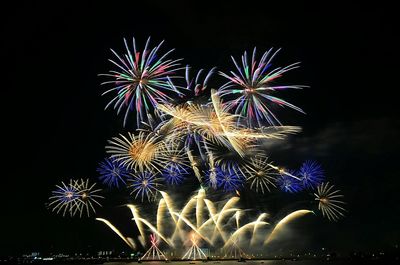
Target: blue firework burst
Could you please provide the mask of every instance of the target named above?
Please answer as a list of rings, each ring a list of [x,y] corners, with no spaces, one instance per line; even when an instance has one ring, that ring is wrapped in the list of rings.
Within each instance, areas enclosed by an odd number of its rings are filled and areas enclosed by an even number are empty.
[[[182,165],[177,165],[173,163],[170,163],[168,167],[162,172],[162,175],[165,181],[169,184],[174,185],[178,185],[182,183],[185,178],[185,175],[189,174],[186,168],[181,166]]]
[[[289,170],[281,174],[281,176],[276,179],[276,183],[277,185],[282,191],[291,193],[295,193],[301,191],[303,188],[302,182],[299,180],[291,176],[291,175],[296,176],[297,172],[293,170]]]
[[[243,186],[244,178],[239,172],[239,170],[234,170],[234,168],[225,169],[225,170],[218,166],[210,169],[206,172],[206,177],[205,182],[207,186],[210,186],[216,189],[221,189],[227,192],[231,192],[233,191],[240,190]]]
[[[127,180],[132,183],[127,187],[132,189],[131,193],[129,194],[134,194],[134,198],[136,199],[140,196],[142,203],[144,200],[144,198],[147,198],[149,202],[153,199],[157,192],[159,187],[161,186],[160,179],[157,175],[153,173],[148,171],[143,171],[145,172],[140,172],[136,174],[132,174],[130,179]]]
[[[218,187],[224,189],[222,190],[230,192],[233,191],[240,190],[243,186],[244,178],[240,175],[239,171],[233,170],[234,169],[223,170],[219,167],[219,172],[217,180],[218,180]]]
[[[73,180],[66,184],[63,181],[61,185],[56,185],[56,190],[52,191],[52,195],[49,199],[50,201],[49,206],[52,207],[52,211],[56,211],[58,215],[58,213],[63,212],[64,217],[67,211],[73,217],[73,210],[77,207],[79,198],[79,191]]]
[[[129,177],[129,170],[118,161],[114,158],[106,158],[101,162],[99,164],[99,168],[98,166],[97,171],[100,175],[99,176],[100,181],[104,184],[109,186],[110,187],[115,187],[119,188],[119,187],[121,183],[125,185],[126,181]]]
[[[319,185],[325,180],[324,171],[319,163],[315,162],[317,161],[308,160],[303,163],[299,171],[299,176],[301,180],[302,184],[305,188],[313,189],[315,187]]]

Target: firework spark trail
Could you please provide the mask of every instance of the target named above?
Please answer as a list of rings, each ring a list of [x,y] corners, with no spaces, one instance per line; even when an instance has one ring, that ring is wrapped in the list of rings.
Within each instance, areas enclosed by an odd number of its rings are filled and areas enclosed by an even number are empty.
[[[135,222],[138,229],[141,237],[140,239],[142,246],[145,246],[145,233],[141,222],[139,222],[140,215],[139,214],[137,209],[134,205],[130,204],[128,204],[127,207],[131,210],[132,216],[134,218],[132,218]]]
[[[256,242],[256,238],[257,234],[256,234],[258,226],[258,225],[262,220],[268,216],[268,214],[267,213],[264,213],[260,214],[256,221],[256,224],[254,226],[251,239],[250,244],[250,246],[254,246],[254,245]]]
[[[217,246],[218,242],[215,240],[219,234],[223,242],[223,249],[240,250],[238,239],[246,233],[251,232],[249,247],[255,246],[257,242],[265,245],[272,241],[287,224],[297,218],[309,213],[314,213],[309,210],[298,210],[291,213],[286,216],[276,224],[271,233],[265,238],[260,239],[257,232],[259,227],[270,224],[263,220],[267,217],[267,213],[262,213],[257,217],[255,221],[251,221],[243,225],[240,225],[240,217],[242,212],[247,210],[232,208],[238,201],[240,197],[232,197],[223,205],[219,213],[213,202],[203,197],[201,191],[191,197],[191,198],[182,209],[181,213],[173,212],[171,213],[177,217],[174,233],[179,233],[181,236],[180,244],[184,243],[190,234],[202,239],[206,243],[210,246]],[[133,218],[137,225],[140,233],[143,231],[142,223],[149,228],[151,232],[156,235],[168,245],[173,248],[177,246],[173,241],[174,235],[168,240],[160,222],[164,221],[162,214],[166,214],[166,203],[164,199],[169,198],[168,194],[164,194],[165,197],[160,199],[157,211],[157,228],[152,225],[149,221],[139,216],[137,208],[132,205],[128,205],[132,212]],[[209,215],[209,219],[201,223],[200,227],[196,227],[196,220],[191,221],[186,215],[196,207],[198,197],[202,198],[208,210]],[[130,246],[135,246],[133,241],[125,237],[112,225],[103,220],[106,219],[99,218],[98,220],[104,222]],[[230,219],[226,220],[227,213],[232,213]],[[231,220],[235,220],[235,225],[231,225]],[[204,229],[211,224],[211,229]],[[140,239],[146,238],[140,234]],[[224,221],[225,226],[221,226]],[[229,237],[225,235],[231,233]],[[156,256],[156,252],[151,252]],[[184,227],[181,223],[185,223]],[[186,231],[189,227],[190,231]]]
[[[209,168],[208,173],[208,181],[211,187],[215,189],[217,189],[217,174],[215,166],[214,156],[212,152],[209,149],[207,145],[204,146],[206,146],[206,150],[209,163],[208,162]]]
[[[243,149],[244,151],[245,146],[243,145],[243,141],[238,141],[238,139],[232,137],[226,134],[227,133],[227,129],[226,129],[224,124],[221,121],[221,116],[224,114],[221,114],[222,110],[221,107],[221,103],[219,98],[215,90],[211,90],[211,97],[215,112],[216,115],[223,133],[224,133],[232,147],[239,155],[243,157],[244,153]]]
[[[187,154],[191,164],[193,170],[195,174],[195,175],[201,184],[202,181],[201,180],[201,174],[196,161],[195,160],[194,156],[192,154],[191,150],[187,150]]]
[[[236,211],[235,216],[236,225],[236,229],[239,229],[240,225],[240,217],[241,211]]]
[[[223,248],[225,248],[234,242],[240,235],[253,227],[253,231],[254,229],[254,227],[260,225],[266,225],[270,223],[262,221],[257,220],[246,224],[242,226],[233,233],[230,237],[228,241],[224,244]]]
[[[272,231],[266,239],[265,238],[264,245],[265,245],[271,242],[282,229],[291,221],[295,219],[303,216],[309,213],[313,213],[314,215],[314,212],[309,210],[303,210],[305,209],[301,210],[298,210],[291,213],[286,216],[277,223]]]
[[[237,129],[230,131],[225,132],[225,136],[233,138],[238,138],[239,140],[248,139],[274,139],[279,140],[283,139],[289,135],[297,133],[301,131],[301,127],[295,126],[271,126],[267,127],[264,127],[258,130],[254,129]]]
[[[188,219],[182,216],[178,213],[173,213],[177,216],[185,223],[197,234],[204,240],[212,246],[214,244],[206,237],[197,229],[195,225],[191,223]]]
[[[182,219],[181,217],[185,217],[190,210],[194,207],[196,202],[197,202],[196,198],[193,197],[189,199],[189,200],[180,212],[178,220],[177,220],[174,232],[171,238],[172,242],[176,237],[179,233],[179,235],[182,239],[184,235],[181,233],[182,231],[181,229],[183,220]]]
[[[298,177],[294,175],[289,172],[286,171],[282,168],[280,168],[276,166],[271,163],[268,163],[268,166],[276,170],[281,174],[286,175],[300,181],[301,179]]]
[[[198,229],[201,225],[203,221],[203,210],[204,206],[205,190],[202,188],[200,188],[196,197],[197,197],[196,208],[196,226]]]
[[[144,224],[154,233],[159,237],[166,243],[171,247],[174,247],[173,243],[171,242],[162,235],[150,222],[143,218],[139,218],[141,217],[137,218],[137,221],[142,222]],[[132,219],[136,221],[135,217],[134,219],[133,217]]]
[[[216,221],[215,217],[217,213],[216,207],[215,206],[212,201],[208,200],[209,199],[204,199],[204,201],[208,210],[210,217],[216,225]],[[204,221],[200,227],[202,227],[205,222]]]
[[[160,193],[162,196],[164,200],[169,213],[175,224],[176,226],[177,221],[175,215],[172,213],[175,212],[173,205],[172,200],[169,195],[165,192],[164,191],[160,191]]]
[[[139,260],[156,260],[155,256],[156,257],[157,255],[157,260],[161,260],[162,259],[167,261],[168,260],[164,254],[157,246],[157,239],[154,233],[150,235],[150,240],[151,246],[147,251]]]
[[[161,234],[163,231],[162,227],[163,223],[163,216],[165,212],[166,204],[163,198],[161,198],[158,204],[157,211],[157,215],[156,219],[157,225],[157,232],[158,230]]]
[[[201,231],[206,228],[209,224],[214,224],[216,228],[219,227],[219,230],[222,231],[222,227],[217,226],[217,224],[218,216],[223,215],[225,215],[232,212],[236,212],[240,210],[237,208],[230,208],[232,209],[227,209],[223,211],[221,211],[215,214],[214,219],[215,217],[215,221],[210,217],[209,219],[200,226],[199,231]]]
[[[219,215],[218,216],[216,224],[216,227],[220,227],[222,221],[226,214],[226,211],[239,201],[239,197],[233,197],[229,199],[222,208]],[[211,241],[214,243],[217,235],[217,228],[214,228],[214,232],[213,232]],[[222,237],[222,234],[221,235]]]
[[[122,234],[112,223],[105,219],[101,218],[97,218],[95,219],[104,223],[113,231],[133,250],[136,250],[136,246],[132,243],[135,243],[131,240],[129,240],[124,236]]]
[[[197,242],[197,241],[194,234],[193,233],[190,239],[192,245],[187,252],[183,255],[182,260],[186,259],[190,259],[194,260],[199,259],[207,259],[207,257],[203,251],[198,247]],[[197,258],[196,256],[197,253]]]
[[[210,200],[206,199],[204,199],[204,201],[209,211],[210,218],[213,222],[216,228],[220,234],[224,242],[226,241],[225,236],[222,230],[217,224],[217,220],[216,217],[221,213],[217,213],[216,209],[214,205]],[[202,225],[198,228],[200,232],[201,230],[205,225],[208,220],[207,221],[202,223]]]
[[[232,240],[232,242],[230,245],[229,249],[226,250],[224,257],[231,258],[236,258],[234,259],[246,257],[244,258],[249,259],[251,259],[252,258],[248,255],[240,248],[239,243],[239,238],[234,239],[236,240]]]
[[[279,188],[284,192],[294,193],[302,191],[305,187],[301,184],[303,183],[297,179],[290,177],[288,174],[292,175],[297,175],[297,171],[291,170],[283,171],[282,169],[281,172],[286,172],[287,174],[286,174],[282,173],[281,176],[276,179],[276,184],[278,188]]]

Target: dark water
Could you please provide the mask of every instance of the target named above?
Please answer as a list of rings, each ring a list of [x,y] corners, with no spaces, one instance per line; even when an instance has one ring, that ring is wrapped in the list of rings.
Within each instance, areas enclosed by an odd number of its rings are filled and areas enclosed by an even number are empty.
[[[281,260],[267,260],[263,261],[257,260],[259,261],[248,261],[244,262],[232,261],[210,261],[206,263],[200,261],[188,262],[190,261],[174,262],[167,263],[163,262],[142,262],[141,265],[164,265],[168,264],[173,265],[188,265],[192,264],[197,265],[255,265],[316,265],[320,264],[333,265],[341,265],[360,264],[364,265],[375,264],[383,264],[387,265],[396,264],[400,264],[394,261],[393,262],[386,260],[358,260],[360,261],[352,260],[336,260],[332,261],[314,260],[301,260],[297,261]],[[138,265],[137,261],[128,263],[124,262],[108,262],[104,265]]]
[[[327,265],[351,265],[355,264],[364,265],[383,265],[400,264],[399,260],[386,259],[384,260],[351,260],[343,259],[341,260],[334,260],[330,261],[322,260],[300,260],[296,261],[288,260],[261,260],[253,261],[239,262],[235,260],[227,261],[210,261],[206,263],[201,261],[177,261],[166,263],[162,261],[143,261],[142,263],[134,262],[120,262],[122,261],[114,262],[97,263],[93,262],[70,262],[66,263],[60,262],[56,262],[30,263],[30,264],[63,265],[93,265],[97,264],[110,265],[173,265],[320,265],[318,264]],[[5,264],[15,264],[13,263],[1,263],[0,261],[0,265]],[[18,263],[21,264],[29,264],[27,263]]]

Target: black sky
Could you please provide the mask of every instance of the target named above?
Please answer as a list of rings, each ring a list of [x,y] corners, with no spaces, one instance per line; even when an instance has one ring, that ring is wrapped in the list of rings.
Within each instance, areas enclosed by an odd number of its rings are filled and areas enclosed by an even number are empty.
[[[111,111],[102,111],[108,99],[99,96],[104,89],[99,85],[102,80],[96,75],[109,70],[110,47],[121,52],[124,38],[135,36],[141,46],[149,35],[155,42],[165,39],[165,47],[176,48],[175,56],[185,58],[185,62],[197,68],[210,68],[231,69],[230,55],[239,56],[243,50],[249,50],[256,46],[261,51],[271,47],[283,47],[278,60],[282,65],[301,60],[303,66],[290,75],[291,80],[312,87],[287,95],[290,100],[308,113],[304,116],[294,112],[283,113],[284,122],[303,126],[304,131],[275,154],[274,160],[296,164],[306,158],[316,158],[322,163],[334,182],[346,193],[349,212],[347,218],[334,225],[321,220],[317,230],[306,228],[309,240],[322,243],[333,248],[348,250],[353,249],[389,248],[399,242],[399,209],[398,188],[400,184],[398,163],[399,135],[398,103],[395,93],[398,89],[396,58],[398,47],[394,40],[398,34],[393,7],[383,3],[363,4],[329,2],[316,4],[309,1],[265,1],[263,6],[247,1],[236,4],[215,1],[211,4],[153,2],[123,1],[104,4],[90,2],[75,4],[47,4],[20,2],[3,10],[1,37],[3,72],[6,82],[2,84],[3,150],[1,237],[0,248],[1,254],[35,250],[77,249],[91,244],[97,247],[124,247],[117,238],[91,219],[81,220],[54,216],[45,209],[44,205],[54,185],[71,177],[95,176],[97,163],[104,157],[106,140],[123,130],[121,118]],[[129,219],[121,209],[110,209],[121,216],[115,220]]]

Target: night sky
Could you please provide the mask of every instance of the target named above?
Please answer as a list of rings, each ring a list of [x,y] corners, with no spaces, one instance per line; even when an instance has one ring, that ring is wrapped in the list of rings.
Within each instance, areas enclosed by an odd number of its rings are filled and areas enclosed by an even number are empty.
[[[0,255],[35,251],[67,251],[88,248],[125,248],[123,242],[93,218],[62,218],[46,210],[45,203],[55,185],[72,177],[96,177],[97,164],[105,155],[104,147],[108,139],[125,130],[122,126],[122,117],[111,110],[104,111],[104,107],[110,98],[100,97],[105,88],[99,85],[104,80],[97,75],[107,72],[112,65],[106,60],[111,57],[110,48],[123,52],[123,37],[130,39],[134,35],[141,48],[148,36],[152,36],[153,44],[165,39],[165,48],[177,48],[172,57],[181,58],[196,69],[216,66],[223,70],[232,70],[230,55],[238,56],[245,50],[251,50],[255,45],[260,52],[271,47],[282,47],[277,62],[282,65],[302,61],[301,68],[287,74],[287,79],[293,83],[306,84],[311,88],[284,94],[286,100],[304,109],[307,116],[288,110],[278,114],[286,124],[303,126],[303,132],[292,138],[272,155],[274,160],[282,164],[297,165],[305,159],[312,158],[321,162],[330,178],[345,193],[348,212],[346,218],[337,223],[330,223],[321,218],[305,225],[299,233],[306,238],[307,244],[300,241],[299,245],[322,246],[343,251],[391,248],[400,241],[399,225],[400,221],[398,191],[400,175],[398,160],[400,126],[398,116],[398,100],[394,93],[398,90],[398,66],[395,62],[398,46],[394,41],[396,34],[394,8],[381,2],[374,4],[339,4],[335,1],[318,5],[309,1],[275,1],[262,6],[247,0],[239,4],[214,2],[206,6],[193,3],[173,4],[151,1],[101,4],[95,2],[59,5],[49,4],[17,3],[3,10],[1,29],[1,60],[3,65],[2,104],[3,160],[2,171]],[[109,218],[124,227],[129,223],[129,212],[121,206],[123,201],[118,198],[107,203],[99,215]]]

